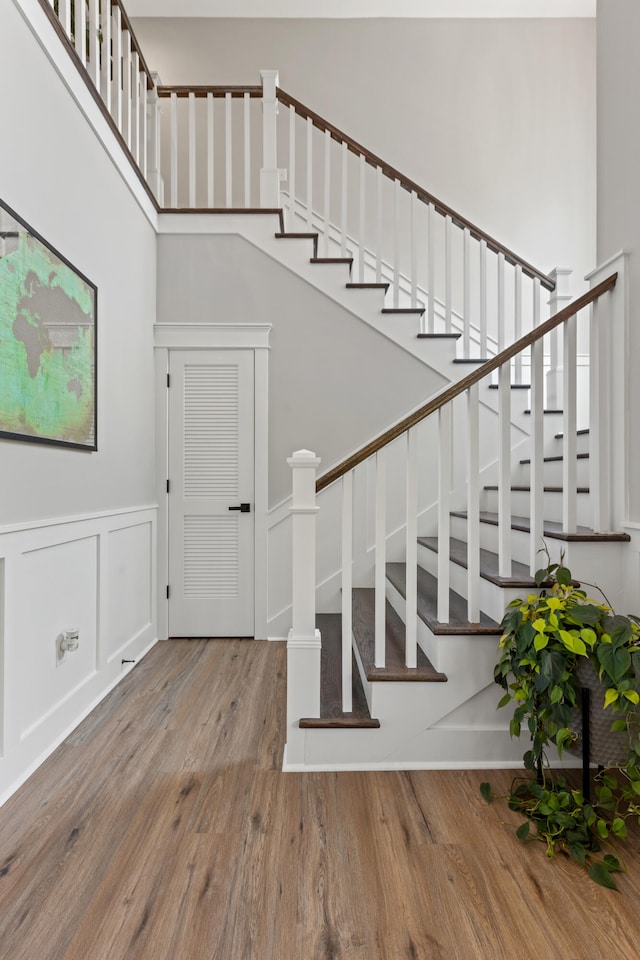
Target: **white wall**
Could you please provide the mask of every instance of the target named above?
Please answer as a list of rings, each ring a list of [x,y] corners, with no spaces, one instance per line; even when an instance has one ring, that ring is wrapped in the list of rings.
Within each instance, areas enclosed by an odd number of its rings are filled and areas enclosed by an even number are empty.
[[[580,280],[595,261],[595,21],[590,19],[518,20],[431,20],[141,19],[134,24],[150,68],[158,70],[164,83],[257,84],[260,68],[278,68],[281,87],[544,271],[559,265],[573,266]]]
[[[447,382],[444,378],[239,236],[179,235],[158,237],[158,323],[272,323],[269,357],[269,501],[272,506],[291,495],[291,475],[285,459],[296,449],[313,449],[322,459],[323,473],[425,400]]]
[[[0,799],[123,674],[121,658],[137,658],[155,639],[155,520],[153,474],[153,323],[155,316],[155,232],[150,221],[114,163],[62,79],[64,73],[98,126],[103,122],[37,3],[27,0],[11,0],[0,5],[0,62],[8,84],[0,101],[0,196],[98,286],[98,451],[94,453],[0,439],[0,645],[2,668],[0,743]],[[57,667],[54,642],[60,630],[80,628],[80,648]],[[38,24],[42,46],[29,29],[29,19]]]
[[[629,519],[640,523],[640,421],[635,413],[640,409],[640,383],[635,371],[640,360],[640,325],[638,321],[638,304],[640,300],[640,222],[640,180],[638,173],[640,158],[640,117],[635,105],[640,84],[640,62],[638,55],[640,40],[640,6],[636,0],[601,0],[598,4],[598,263],[603,262],[623,248],[629,251],[629,326],[627,352],[629,364],[629,392],[627,409],[632,412],[627,424]]]

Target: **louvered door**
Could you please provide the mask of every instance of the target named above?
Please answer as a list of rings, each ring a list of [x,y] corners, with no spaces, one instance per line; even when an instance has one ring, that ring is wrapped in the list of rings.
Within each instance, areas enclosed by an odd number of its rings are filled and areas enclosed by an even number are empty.
[[[253,511],[254,449],[253,351],[171,351],[170,360],[169,423],[169,628],[171,636],[223,637],[254,636],[254,515]]]

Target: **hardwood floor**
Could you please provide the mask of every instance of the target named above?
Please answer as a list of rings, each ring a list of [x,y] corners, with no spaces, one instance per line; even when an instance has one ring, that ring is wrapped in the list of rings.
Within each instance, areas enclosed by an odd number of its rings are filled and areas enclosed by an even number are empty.
[[[619,879],[620,894],[597,887],[566,859],[548,863],[541,845],[522,846],[504,822],[513,817],[503,804],[486,805],[477,792],[480,781],[490,779],[496,789],[508,788],[508,772],[281,773],[285,692],[285,645],[245,641],[179,640],[158,644],[0,811],[0,958],[6,960],[420,960],[635,960],[639,954],[640,835],[635,834],[624,855],[630,871]]]

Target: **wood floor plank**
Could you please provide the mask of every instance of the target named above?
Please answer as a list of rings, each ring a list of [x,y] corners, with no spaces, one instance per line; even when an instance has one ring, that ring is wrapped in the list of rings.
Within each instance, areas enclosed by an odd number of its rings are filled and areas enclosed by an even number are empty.
[[[0,810],[0,960],[417,960],[637,960],[640,923],[636,907],[640,891],[640,828],[634,825],[623,855],[629,871],[619,878],[619,894],[591,884],[577,866],[561,856],[549,863],[541,844],[522,845],[513,831],[520,818],[499,801],[487,806],[479,795],[479,783],[488,778],[498,793],[508,791],[512,771],[413,771],[377,773],[280,773],[285,722],[285,645],[253,641],[181,640],[159,643]]]

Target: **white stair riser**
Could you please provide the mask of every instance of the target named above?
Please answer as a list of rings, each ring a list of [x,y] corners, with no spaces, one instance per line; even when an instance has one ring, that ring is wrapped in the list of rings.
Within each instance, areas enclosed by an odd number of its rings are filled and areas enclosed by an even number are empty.
[[[480,610],[499,623],[504,615],[504,610],[510,601],[521,596],[525,588],[503,588],[481,577],[480,582]],[[467,597],[467,569],[450,560],[449,568],[451,588],[462,597]],[[423,546],[418,545],[418,561],[421,566],[433,575],[437,577],[438,554]]]
[[[543,512],[545,520],[562,522],[562,494],[545,492]],[[525,517],[529,515],[530,497],[529,491],[511,491],[511,515]],[[577,494],[577,525],[591,526],[590,498],[588,494]],[[483,495],[483,509],[494,513],[498,511],[498,491],[484,490]]]
[[[557,486],[561,486],[563,482],[563,469],[564,465],[562,461],[553,461],[544,463],[543,470],[544,481],[546,485]],[[520,484],[525,485],[529,484],[531,476],[531,464],[517,464],[512,473],[512,479],[515,484]],[[576,466],[577,484],[580,486],[589,486],[589,459],[576,459]]]
[[[439,652],[438,647],[438,638],[431,633],[421,619],[418,617],[417,626],[417,636],[419,645],[436,670],[439,670],[438,661]],[[406,622],[405,617],[405,599],[395,587],[387,579],[386,584],[386,598],[403,622]]]
[[[555,433],[560,432],[556,430],[549,444],[545,449],[545,456],[563,455],[564,451],[564,439],[555,437]],[[577,434],[576,439],[576,453],[589,453],[590,447],[590,439],[589,434]]]

